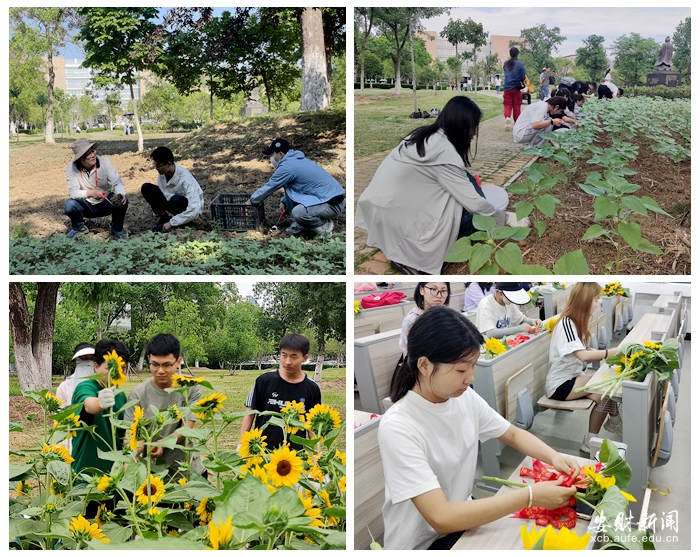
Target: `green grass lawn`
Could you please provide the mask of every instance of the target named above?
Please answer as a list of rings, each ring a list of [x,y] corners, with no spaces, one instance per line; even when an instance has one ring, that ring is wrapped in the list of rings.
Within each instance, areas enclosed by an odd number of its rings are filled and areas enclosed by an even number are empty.
[[[228,397],[224,404],[224,412],[231,413],[245,410],[245,400],[256,378],[261,372],[257,370],[236,370],[234,375],[229,375],[227,370],[194,369],[193,373],[198,377],[203,377],[210,382],[217,392],[223,393]],[[323,378],[319,385],[321,389],[323,402],[337,410],[344,422],[346,415],[346,394],[345,383],[337,380],[346,377],[346,368],[328,368],[323,370]],[[219,449],[226,451],[235,451],[240,434],[240,420],[228,426],[224,433],[219,439]],[[28,436],[21,433],[10,433],[10,447],[16,450],[29,449],[33,444]],[[147,370],[139,374],[140,378],[132,377],[124,384],[124,389],[128,393],[139,383],[150,378],[150,374]],[[20,395],[21,393],[16,376],[10,376],[10,395]],[[340,435],[338,447],[345,451],[346,431]],[[60,376],[53,376],[54,388],[64,379]],[[16,464],[24,462],[22,458],[12,457],[11,463]],[[29,433],[33,432],[33,427],[25,421],[25,430]],[[36,426],[40,425],[40,417],[37,415]],[[204,389],[204,397],[211,393]],[[313,379],[313,373],[307,374]]]
[[[413,96],[410,90],[403,90],[400,96],[394,95],[393,90],[373,90],[366,88],[364,96],[361,96],[359,90],[355,90],[354,120],[355,140],[355,155],[356,159],[394,148],[402,138],[419,126],[434,122],[434,118],[423,120],[408,119],[408,115],[413,112]],[[433,108],[442,108],[454,95],[467,95],[477,103],[483,112],[482,122],[501,114],[503,109],[502,98],[452,91],[445,91],[419,90],[417,94],[418,100],[418,108],[425,112]]]

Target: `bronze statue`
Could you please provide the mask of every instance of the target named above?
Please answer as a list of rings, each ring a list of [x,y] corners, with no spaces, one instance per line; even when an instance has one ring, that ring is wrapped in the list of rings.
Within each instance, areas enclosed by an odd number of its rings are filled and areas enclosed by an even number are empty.
[[[661,71],[670,71],[672,63],[673,47],[670,41],[670,37],[667,36],[664,43],[662,44],[657,61],[656,60],[655,66]]]

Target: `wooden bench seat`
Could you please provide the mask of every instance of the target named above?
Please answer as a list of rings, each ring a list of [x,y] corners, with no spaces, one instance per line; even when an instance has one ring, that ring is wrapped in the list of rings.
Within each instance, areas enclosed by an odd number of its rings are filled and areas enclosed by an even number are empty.
[[[588,410],[595,404],[593,400],[586,397],[569,401],[561,401],[550,398],[546,396],[542,396],[537,402],[538,406],[560,410],[572,411],[577,410]]]

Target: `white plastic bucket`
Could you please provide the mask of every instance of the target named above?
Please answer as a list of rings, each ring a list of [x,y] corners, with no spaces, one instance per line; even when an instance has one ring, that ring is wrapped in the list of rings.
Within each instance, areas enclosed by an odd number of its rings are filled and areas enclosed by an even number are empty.
[[[505,211],[509,203],[509,197],[507,191],[502,187],[491,184],[486,184],[481,186],[486,198],[496,209]]]

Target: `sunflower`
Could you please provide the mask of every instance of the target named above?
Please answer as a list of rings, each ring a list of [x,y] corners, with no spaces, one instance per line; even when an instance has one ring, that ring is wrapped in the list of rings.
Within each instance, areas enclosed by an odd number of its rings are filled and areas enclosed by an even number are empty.
[[[186,484],[187,483],[187,479],[183,477],[178,480],[179,485],[180,485],[184,487]]]
[[[47,502],[43,507],[44,511],[48,514],[52,514],[56,512],[58,510],[57,509],[54,503]]]
[[[324,508],[331,508],[332,506],[328,492],[324,489],[322,489],[317,492],[317,495],[321,500],[323,502]],[[340,517],[328,516],[326,518],[326,526],[334,526],[340,523]]]
[[[68,429],[68,438],[74,437],[77,435],[75,429],[80,427],[80,421],[79,417],[74,414],[76,413],[71,413],[70,415],[64,418],[60,421],[54,420],[54,430],[65,425]]]
[[[299,480],[303,471],[303,464],[301,460],[297,455],[295,451],[286,446],[282,446],[271,454],[269,463],[265,465],[265,469],[272,484],[276,487],[284,486],[293,487]]]
[[[100,527],[106,523],[111,521],[114,515],[111,511],[107,509],[105,504],[100,504],[97,509],[95,519],[95,523]]]
[[[194,413],[198,418],[203,419],[207,416],[208,413],[214,413],[223,407],[223,401],[227,400],[227,396],[220,393],[215,393],[198,401],[193,405],[200,407],[201,411]]]
[[[634,362],[634,360],[640,357],[645,355],[644,351],[638,351],[629,355],[627,359],[627,364],[628,366],[632,366]]]
[[[126,377],[124,374],[125,361],[116,353],[115,349],[111,352],[104,356],[104,360],[107,364],[108,368],[109,379],[110,385],[121,387],[126,381]]]
[[[536,525],[532,525],[531,532],[524,523],[520,529],[520,533],[523,544],[525,550],[530,550],[537,543],[544,533],[545,532],[544,528],[539,531],[536,530]]]
[[[551,318],[546,322],[545,326],[546,330],[552,332],[558,321],[558,318]]]
[[[645,347],[647,348],[654,349],[659,349],[663,346],[662,345],[661,343],[656,343],[646,340],[643,341]]]
[[[75,461],[74,460],[66,447],[62,445],[56,445],[54,444],[50,446],[45,443],[42,448],[41,452],[44,457],[45,462],[48,462],[56,460],[60,460],[69,464]]]
[[[508,350],[501,340],[494,338],[490,338],[485,341],[484,346],[486,350],[491,356],[496,357]]]
[[[285,407],[281,409],[281,412],[285,414],[289,420],[294,420],[304,422],[304,415],[305,411],[303,402],[287,401]],[[300,428],[295,426],[289,425],[288,421],[287,430],[288,434],[296,434]]]
[[[346,453],[340,452],[337,448],[334,456],[340,459],[341,463],[344,465],[346,465]]]
[[[344,477],[341,477],[338,483],[338,486],[341,491],[346,492],[346,476],[342,476]]]
[[[168,415],[169,415],[171,419],[175,420],[179,420],[183,417],[179,410],[177,406],[175,404],[167,408]]]
[[[109,543],[110,540],[103,534],[98,524],[92,524],[80,514],[78,517],[73,517],[68,528],[76,540],[81,540],[88,541],[94,539],[104,543]]]
[[[354,314],[356,315],[361,312],[362,308],[359,300],[354,300],[353,308],[354,310]]]
[[[140,423],[141,420],[144,416],[144,411],[140,406],[136,405],[134,408],[134,418],[129,430],[128,434],[129,442],[129,449],[133,451],[137,450],[138,439],[139,435]]]
[[[254,464],[259,464],[263,462],[263,455],[266,454],[266,448],[267,444],[264,440],[268,437],[262,435],[262,430],[255,428],[244,433],[241,439],[241,446],[239,450],[239,454],[242,458],[246,458],[249,465]]]
[[[155,504],[161,500],[165,495],[166,490],[162,479],[156,477],[151,474],[148,480],[143,483],[136,491],[137,500],[140,504],[144,505],[148,504],[148,496],[150,492],[150,500],[152,504]]]
[[[102,479],[97,483],[96,490],[107,493],[111,492],[116,486],[115,482],[115,478],[113,478],[109,475],[103,475]]]
[[[312,522],[307,526],[314,527],[323,527],[324,523],[322,519],[322,512],[320,508],[313,505],[312,497],[305,497],[300,493],[298,493],[299,497],[305,508],[304,515],[312,519]]]
[[[16,484],[15,489],[16,492],[19,496],[28,494],[31,489],[31,487],[28,483],[27,481],[20,481]]]
[[[323,471],[319,467],[315,466],[314,466],[309,469],[308,476],[309,476],[313,479],[318,482],[322,482],[324,478],[325,475]]]
[[[200,504],[196,507],[196,513],[199,518],[201,524],[204,525],[208,524],[211,521],[212,515],[216,507],[215,502],[209,498],[206,497],[201,500]]]
[[[197,377],[199,378],[183,376],[175,373],[172,377],[173,385],[176,387],[191,387],[200,384],[204,379],[204,377]]]
[[[551,525],[548,525],[545,531],[543,550],[582,550],[587,547],[591,534],[585,534],[580,537],[575,531],[571,531],[565,527],[561,528],[558,533]]]
[[[231,526],[232,518],[231,516],[224,523],[220,522],[216,523],[212,521],[208,523],[209,527],[209,540],[212,545],[206,549],[218,550],[221,549],[227,549],[227,545],[231,542],[233,531],[236,527]]]
[[[57,412],[64,404],[63,400],[49,392],[47,392],[44,397],[44,405],[48,413],[52,413]]]
[[[334,430],[341,426],[341,420],[338,411],[322,403],[315,405],[307,414],[306,419],[306,429],[312,432],[312,434],[324,437]]]

